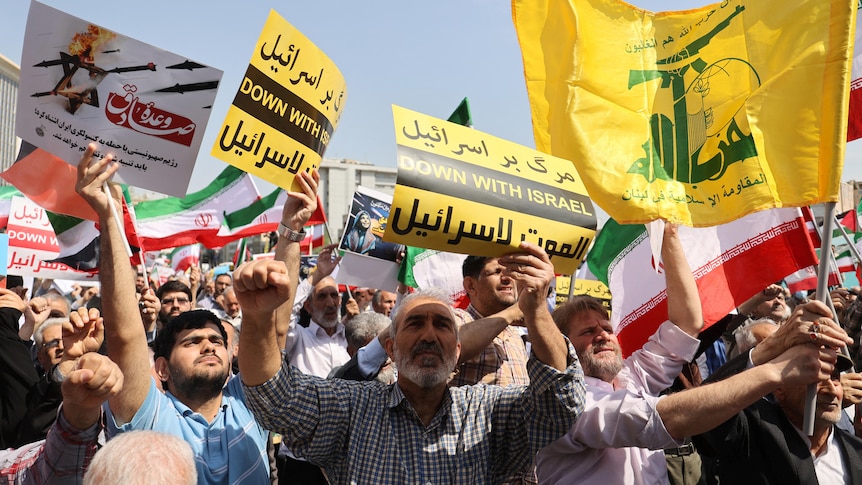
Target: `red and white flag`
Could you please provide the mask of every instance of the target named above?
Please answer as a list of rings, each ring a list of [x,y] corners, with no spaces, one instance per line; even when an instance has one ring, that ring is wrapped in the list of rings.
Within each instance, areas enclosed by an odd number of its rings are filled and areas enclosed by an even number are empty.
[[[705,327],[712,325],[740,304],[767,286],[802,268],[817,264],[814,249],[808,237],[805,223],[798,209],[773,209],[755,213],[723,225],[701,228],[679,227],[679,234],[696,281],[702,304]],[[656,271],[646,228],[642,225],[621,225],[610,219],[602,229],[586,259],[590,272],[609,286],[612,296],[612,322],[626,356],[640,348],[668,316],[665,277]]]
[[[171,267],[174,272],[180,271],[184,271],[193,265],[198,265],[200,262],[200,244],[193,244],[191,245],[182,246],[173,250],[170,257]]]
[[[215,238],[224,223],[224,215],[248,206],[259,199],[259,193],[250,175],[234,167],[228,166],[206,187],[181,199],[172,197],[151,201],[140,202],[134,206],[137,218],[138,233],[144,248],[150,251],[177,247],[201,242],[209,247]]]

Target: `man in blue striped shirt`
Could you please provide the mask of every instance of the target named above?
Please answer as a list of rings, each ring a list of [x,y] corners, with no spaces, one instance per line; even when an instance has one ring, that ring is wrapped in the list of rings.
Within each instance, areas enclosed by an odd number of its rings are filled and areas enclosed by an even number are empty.
[[[96,145],[90,144],[78,167],[77,191],[99,215],[101,244],[100,271],[108,353],[125,375],[124,389],[109,400],[109,414],[106,425],[108,435],[134,430],[153,430],[181,437],[190,444],[195,455],[199,483],[262,484],[270,481],[270,469],[266,449],[267,434],[257,423],[247,407],[239,378],[230,378],[230,361],[226,344],[227,336],[219,318],[207,310],[185,312],[174,318],[157,334],[155,345],[155,371],[165,387],[165,394],[159,390],[153,377],[148,345],[134,289],[134,272],[124,247],[122,230],[112,215],[110,196],[101,188],[120,167],[109,155],[99,161],[91,158]]]
[[[573,348],[553,323],[544,298],[555,273],[546,253],[534,244],[522,243],[520,252],[499,258],[507,273],[518,282],[519,304],[531,337],[533,355],[528,362],[530,385],[505,387],[480,385],[451,388],[446,384],[461,352],[455,317],[447,296],[422,290],[405,298],[394,314],[391,336],[384,346],[399,370],[398,382],[392,385],[323,379],[302,374],[283,357],[279,342],[287,324],[299,268],[299,244],[290,232],[298,233],[316,208],[317,174],[298,173],[303,192],[291,193],[281,218],[287,237],[280,237],[274,261],[256,261],[240,267],[234,274],[235,289],[244,314],[240,348],[240,367],[248,405],[262,426],[279,433],[292,453],[322,467],[332,483],[447,483],[464,484],[497,483],[530,467],[535,451],[563,435],[583,410],[584,394],[583,374]]]

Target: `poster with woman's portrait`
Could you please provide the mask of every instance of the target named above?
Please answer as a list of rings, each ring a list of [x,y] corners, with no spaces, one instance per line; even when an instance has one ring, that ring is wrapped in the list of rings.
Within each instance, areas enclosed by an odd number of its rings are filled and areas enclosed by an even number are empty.
[[[363,187],[359,187],[354,195],[349,215],[339,247],[342,250],[394,262],[403,248],[403,245],[383,241],[383,235],[386,229],[391,203],[391,196]]]

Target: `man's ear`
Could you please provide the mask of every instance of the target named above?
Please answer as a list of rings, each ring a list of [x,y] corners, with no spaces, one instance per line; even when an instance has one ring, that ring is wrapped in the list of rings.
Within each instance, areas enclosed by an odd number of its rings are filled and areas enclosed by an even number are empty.
[[[311,300],[314,297],[310,294],[303,303],[303,307],[308,313],[312,313]]]
[[[472,294],[475,290],[476,285],[476,281],[472,276],[467,276],[463,278],[463,287],[465,291],[468,295]]]
[[[163,357],[159,357],[155,359],[154,366],[154,370],[156,375],[161,381],[166,382],[169,380],[170,372],[169,374],[167,358]]]
[[[393,362],[395,361],[394,354],[394,339],[390,337],[386,337],[386,339],[384,343],[384,349],[386,350],[387,354],[389,357]]]

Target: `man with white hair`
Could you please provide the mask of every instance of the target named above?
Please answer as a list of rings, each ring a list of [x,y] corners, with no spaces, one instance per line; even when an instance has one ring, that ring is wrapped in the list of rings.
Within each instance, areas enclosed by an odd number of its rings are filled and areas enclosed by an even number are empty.
[[[797,307],[789,320],[753,349],[736,357],[708,379],[702,388],[717,386],[748,373],[772,366],[790,351],[798,349],[821,356],[821,361],[831,356],[831,365],[821,363],[818,379],[799,382],[796,376],[807,371],[807,366],[795,360],[779,372],[777,381],[760,393],[763,398],[752,400],[747,407],[736,409],[717,426],[692,438],[701,454],[718,459],[717,471],[721,483],[772,484],[785,483],[862,484],[862,440],[836,426],[841,417],[843,392],[840,374],[852,365],[848,359],[834,350],[848,343],[849,337],[831,318],[832,311],[821,302],[815,301]],[[813,433],[808,437],[803,424],[807,390],[812,383],[816,390],[814,405],[811,410],[813,417]],[[733,394],[739,394],[746,385],[733,387]]]
[[[754,319],[748,319],[741,325],[735,329],[732,333],[735,343],[728,351],[727,359],[732,359],[738,355],[747,352],[754,347],[764,339],[775,332],[778,328],[778,324],[769,317]]]
[[[329,377],[361,381],[373,379],[389,384],[395,381],[395,369],[391,359],[387,358],[383,364],[377,368],[373,376],[366,376],[361,373],[358,367],[358,351],[374,339],[378,339],[386,328],[387,330],[391,320],[382,314],[373,312],[367,312],[357,315],[346,323],[345,332],[348,343],[348,352],[351,356],[350,361],[332,371]]]
[[[563,434],[583,410],[583,375],[573,349],[554,326],[544,298],[555,273],[546,252],[534,244],[521,242],[521,252],[499,258],[508,274],[519,281],[519,303],[532,338],[533,357],[529,360],[530,384],[526,386],[478,386],[448,387],[447,382],[460,354],[456,319],[448,297],[419,291],[407,297],[395,311],[386,350],[399,369],[398,381],[391,385],[322,379],[304,374],[282,356],[279,338],[287,324],[299,270],[299,237],[289,237],[279,261],[255,261],[241,266],[233,275],[244,318],[240,350],[240,364],[247,402],[262,426],[283,435],[283,445],[294,454],[322,467],[332,483],[426,483],[431,481],[458,484],[496,483],[530,468],[535,451]],[[316,177],[300,177],[302,206],[294,213],[285,213],[287,234],[300,231],[316,208]]]
[[[347,349],[347,342],[344,329],[340,316],[340,295],[337,284],[333,278],[325,277],[313,286],[311,293],[304,303],[304,308],[311,314],[311,322],[307,328],[292,322],[288,330],[285,350],[292,364],[298,367],[302,372],[325,378],[336,367],[342,365],[350,359]]]
[[[145,430],[139,430],[121,434],[108,441],[106,445],[97,452],[83,478],[83,485],[117,484],[132,485],[168,484],[181,485],[197,485],[197,473],[194,456],[191,447],[185,440],[169,434]]]

